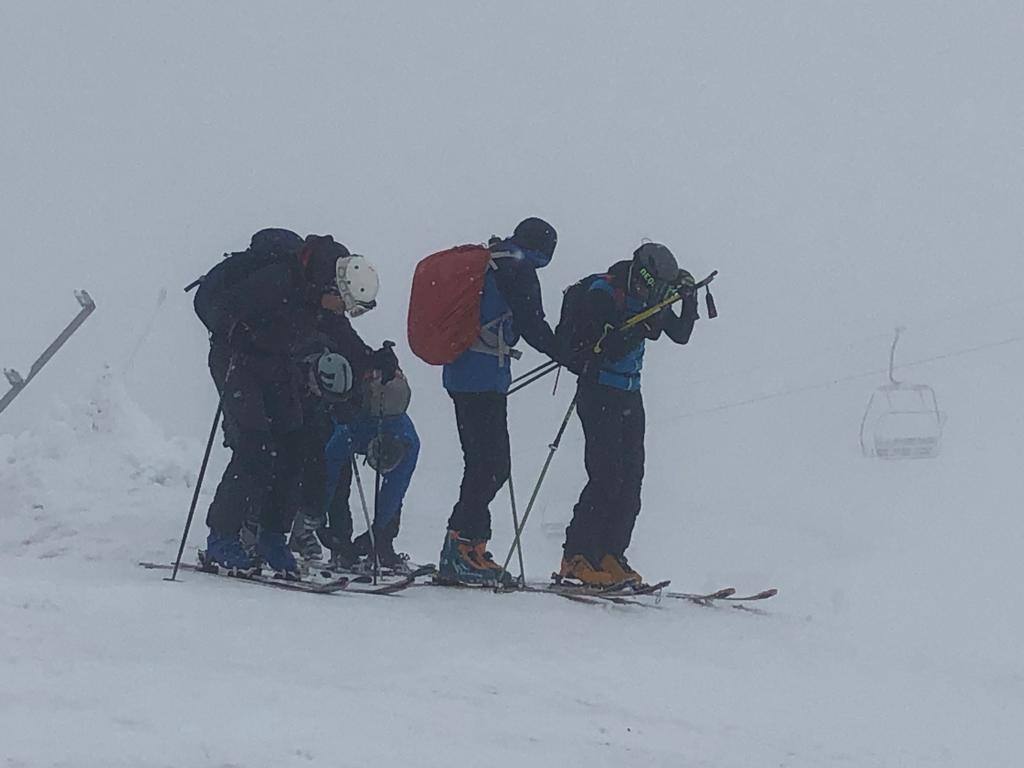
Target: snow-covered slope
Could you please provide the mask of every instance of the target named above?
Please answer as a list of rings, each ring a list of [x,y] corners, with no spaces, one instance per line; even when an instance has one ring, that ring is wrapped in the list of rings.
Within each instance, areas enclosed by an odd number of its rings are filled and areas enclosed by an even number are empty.
[[[173,558],[201,446],[198,441],[167,441],[108,374],[87,398],[60,409],[36,431],[0,440],[0,488],[5,499],[0,540],[0,623],[3,628],[3,754],[11,766],[359,765],[369,761],[445,766],[466,744],[492,764],[693,765],[1009,766],[1016,764],[1024,702],[1024,672],[1015,640],[1022,631],[1019,553],[1024,525],[1014,506],[1023,482],[1012,471],[1024,457],[1012,443],[971,446],[965,408],[952,417],[945,454],[932,462],[884,463],[862,459],[855,448],[856,417],[845,424],[845,441],[825,441],[832,424],[786,430],[809,407],[829,421],[830,409],[865,392],[827,390],[806,401],[783,398],[771,411],[737,408],[713,420],[693,416],[682,430],[653,423],[653,442],[676,450],[653,450],[633,559],[652,576],[672,577],[679,588],[779,586],[764,615],[671,602],[656,609],[585,606],[542,595],[497,595],[422,588],[395,598],[302,596],[186,573],[176,585],[134,565],[138,560]],[[435,557],[458,468],[433,461],[417,476],[401,543],[420,559]],[[556,459],[556,478],[527,537],[528,575],[541,579],[556,563],[557,545],[541,524],[577,490],[579,448],[570,437]],[[735,436],[733,448],[706,451],[701,436],[707,430]],[[995,401],[974,412],[977,428],[997,425]],[[498,543],[507,544],[507,511],[497,503]],[[520,468],[520,485],[532,479],[532,470]],[[201,520],[189,548],[202,541]]]

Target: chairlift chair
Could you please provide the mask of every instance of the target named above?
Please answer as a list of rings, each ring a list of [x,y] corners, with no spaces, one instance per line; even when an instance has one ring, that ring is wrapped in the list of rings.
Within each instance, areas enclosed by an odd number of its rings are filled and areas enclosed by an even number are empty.
[[[912,384],[895,380],[893,373],[896,347],[903,328],[897,328],[890,352],[889,371],[889,383],[878,387],[869,399],[860,427],[860,443],[864,456],[888,459],[934,458],[939,453],[945,415],[939,408],[936,395],[932,387],[925,384]]]

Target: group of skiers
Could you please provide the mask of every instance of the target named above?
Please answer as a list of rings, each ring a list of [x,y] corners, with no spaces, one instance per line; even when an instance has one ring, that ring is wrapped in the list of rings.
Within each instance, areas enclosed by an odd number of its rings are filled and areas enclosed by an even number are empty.
[[[334,566],[356,570],[374,565],[401,573],[409,557],[395,551],[403,504],[419,455],[419,438],[407,411],[411,393],[390,341],[376,349],[365,343],[349,321],[375,307],[379,282],[373,263],[328,236],[301,236],[287,229],[257,231],[246,251],[231,254],[198,281],[194,307],[210,333],[209,367],[220,395],[224,441],[233,453],[209,508],[206,560],[235,575],[250,575],[264,565],[283,578],[301,578],[299,559],[321,559],[327,546]],[[665,335],[680,345],[688,342],[698,313],[694,280],[664,245],[647,242],[605,272],[589,275],[566,290],[556,330],[546,320],[537,271],[551,262],[557,243],[556,229],[540,218],[527,218],[506,238],[492,237],[487,245],[458,246],[425,258],[417,269],[409,310],[410,347],[425,361],[444,365],[442,382],[453,402],[464,461],[463,476],[440,553],[436,579],[445,584],[502,585],[511,578],[486,549],[492,534],[489,506],[511,475],[507,401],[519,339],[578,376],[575,402],[585,435],[585,463],[588,477],[567,530],[559,576],[594,588],[643,582],[625,557],[638,513],[644,466],[645,418],[640,386],[645,343]],[[349,496],[354,476],[368,529],[354,540]],[[374,516],[371,522],[356,455],[365,456],[373,477]]]

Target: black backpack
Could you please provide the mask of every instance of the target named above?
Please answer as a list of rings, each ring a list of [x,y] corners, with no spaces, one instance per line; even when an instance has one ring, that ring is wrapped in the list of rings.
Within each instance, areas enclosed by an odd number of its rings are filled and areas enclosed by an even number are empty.
[[[223,290],[261,269],[289,258],[295,258],[303,244],[302,237],[286,229],[264,229],[253,235],[249,248],[245,251],[228,254],[205,275],[187,287],[186,291],[197,288],[193,304],[197,315],[211,333],[223,334],[228,332],[230,320],[221,305],[220,296]]]
[[[580,327],[581,315],[580,310],[584,298],[593,283],[598,279],[608,277],[607,273],[595,273],[581,279],[564,290],[559,320],[555,330],[556,342],[569,369],[576,373],[581,372],[592,356],[590,345],[596,340],[584,338]]]

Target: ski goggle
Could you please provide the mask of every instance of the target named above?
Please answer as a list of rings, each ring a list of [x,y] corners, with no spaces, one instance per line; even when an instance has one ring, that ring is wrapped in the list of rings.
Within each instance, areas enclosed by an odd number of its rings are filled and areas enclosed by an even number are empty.
[[[352,307],[349,307],[349,302],[346,301],[346,312],[351,317],[357,317],[373,309],[377,306],[377,302],[373,300],[366,302],[356,300],[352,300]]]

